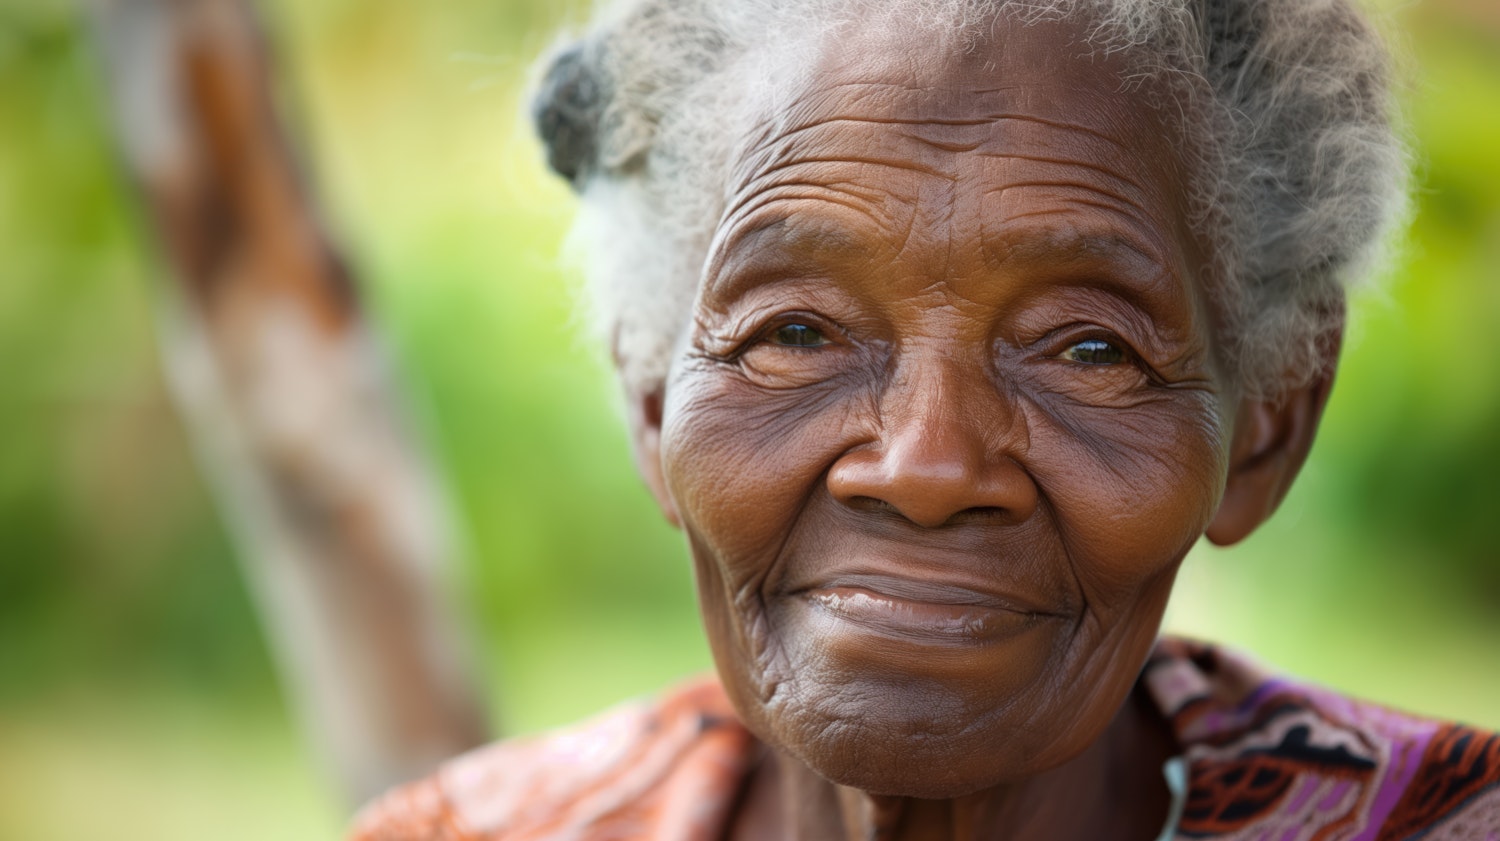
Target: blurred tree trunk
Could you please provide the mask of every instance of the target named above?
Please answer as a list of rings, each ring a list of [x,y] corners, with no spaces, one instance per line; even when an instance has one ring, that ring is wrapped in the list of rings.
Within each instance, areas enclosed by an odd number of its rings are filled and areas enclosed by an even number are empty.
[[[359,799],[430,769],[437,760],[480,743],[486,737],[463,632],[441,587],[453,544],[444,492],[403,414],[399,393],[359,304],[356,286],[317,215],[277,112],[267,47],[248,0],[93,0],[92,12],[109,79],[124,162],[143,200],[173,278],[161,295],[165,352],[174,390],[232,529],[288,693],[315,747],[348,796]]]

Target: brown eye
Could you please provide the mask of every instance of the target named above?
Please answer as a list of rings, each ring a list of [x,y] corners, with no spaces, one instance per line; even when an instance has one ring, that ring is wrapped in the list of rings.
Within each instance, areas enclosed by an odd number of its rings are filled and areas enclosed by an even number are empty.
[[[802,324],[790,324],[777,328],[771,335],[772,342],[779,345],[795,347],[816,347],[824,345],[827,341],[821,332],[812,327]]]
[[[1123,350],[1107,341],[1100,339],[1089,339],[1077,343],[1064,350],[1060,357],[1070,361],[1091,365],[1113,365],[1125,361],[1125,354]]]

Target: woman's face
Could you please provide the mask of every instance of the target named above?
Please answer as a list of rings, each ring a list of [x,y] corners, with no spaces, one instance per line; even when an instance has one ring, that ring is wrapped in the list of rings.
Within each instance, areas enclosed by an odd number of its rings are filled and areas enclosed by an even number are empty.
[[[1126,697],[1154,640],[1178,564],[1212,516],[1225,483],[1227,394],[1211,352],[1211,316],[1199,290],[1201,257],[1188,226],[1180,138],[1135,92],[1122,92],[1115,60],[1079,58],[1078,29],[1047,24],[1000,29],[991,42],[956,57],[931,58],[899,37],[866,36],[830,50],[813,83],[756,126],[734,169],[730,204],[714,239],[690,337],[666,386],[660,447],[666,482],[692,546],[706,625],[721,675],[753,731],[830,779],[876,793],[948,797],[1027,776],[1073,758],[1104,730]]]

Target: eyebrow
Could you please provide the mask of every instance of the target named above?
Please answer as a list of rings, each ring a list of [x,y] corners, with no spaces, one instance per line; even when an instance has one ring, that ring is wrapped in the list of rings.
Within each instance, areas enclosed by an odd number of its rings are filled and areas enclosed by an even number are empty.
[[[1182,279],[1171,257],[1126,230],[1068,223],[1028,225],[1024,235],[986,236],[980,246],[986,267],[997,275],[1010,269],[1050,273],[1063,286],[1098,289],[1114,295],[1150,317],[1158,318],[1177,308]],[[730,234],[724,244],[715,251],[705,277],[705,291],[717,297],[733,299],[765,284],[816,276],[817,267],[870,259],[882,245],[846,226],[827,221],[811,223],[794,213],[774,213]]]
[[[1168,269],[1168,257],[1156,247],[1129,230],[1064,222],[1044,222],[1025,223],[1024,237],[996,232],[984,236],[981,246],[987,264],[997,266],[1013,260],[1028,262],[1054,259],[1061,254],[1085,254],[1108,258],[1122,256],[1132,261],[1145,261],[1162,270]],[[1048,210],[1010,216],[999,222],[1001,226],[1008,227],[1021,220],[1043,218],[1056,215],[1056,211]],[[1113,213],[1118,213],[1117,208],[1086,203]]]
[[[838,262],[851,256],[867,257],[872,250],[870,241],[847,227],[828,223],[809,224],[796,218],[796,213],[775,213],[731,234],[710,256],[705,279],[705,290],[718,295],[736,296],[749,287],[760,285],[770,273],[795,273],[796,269]],[[725,271],[737,263],[749,270]]]
[[[982,244],[987,265],[999,272],[1008,264],[1023,270],[1034,266],[1055,274],[1069,286],[1100,289],[1115,295],[1153,318],[1167,315],[1166,310],[1175,310],[1181,305],[1177,299],[1187,281],[1169,254],[1156,251],[1138,237],[1119,230],[1063,225],[1031,230],[1024,238],[1007,237],[987,240]]]
[[[1055,225],[1028,232],[1025,237],[985,237],[981,245],[986,264],[996,268],[1008,262],[1030,263],[1055,262],[1060,255],[1081,255],[1080,260],[1099,259],[1114,262],[1144,263],[1161,272],[1170,269],[1165,259],[1136,237],[1113,230],[1101,230],[1070,225]],[[824,224],[808,225],[797,220],[794,214],[776,214],[733,233],[711,257],[716,264],[748,250],[761,253],[762,238],[775,242],[776,251],[800,260],[817,261],[854,254],[867,255],[872,249],[868,239],[843,226]],[[1013,221],[1025,215],[1006,220]]]

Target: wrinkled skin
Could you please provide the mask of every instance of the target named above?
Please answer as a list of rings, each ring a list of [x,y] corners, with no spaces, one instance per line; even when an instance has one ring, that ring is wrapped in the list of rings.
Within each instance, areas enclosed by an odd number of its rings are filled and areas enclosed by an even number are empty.
[[[1327,382],[1273,405],[1244,402],[1215,358],[1216,312],[1204,289],[1205,248],[1189,227],[1182,136],[1136,92],[1122,93],[1120,61],[1084,57],[1077,27],[1001,24],[991,40],[962,55],[929,55],[899,34],[857,33],[828,48],[813,81],[754,126],[733,171],[729,206],[713,242],[692,327],[662,395],[641,396],[635,430],[647,480],[691,541],[704,619],[721,677],[747,724],[770,748],[735,832],[742,837],[935,837],[1152,838],[1161,827],[1167,799],[1158,768],[1173,749],[1160,721],[1130,693],[1156,635],[1180,560],[1206,529],[1237,540],[1272,510],[1310,443]]]

